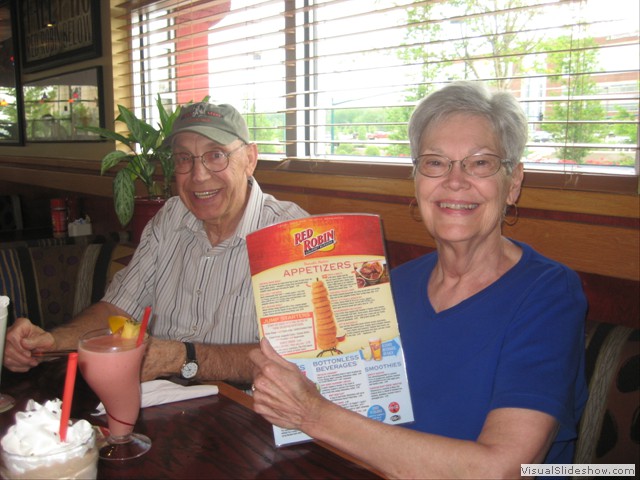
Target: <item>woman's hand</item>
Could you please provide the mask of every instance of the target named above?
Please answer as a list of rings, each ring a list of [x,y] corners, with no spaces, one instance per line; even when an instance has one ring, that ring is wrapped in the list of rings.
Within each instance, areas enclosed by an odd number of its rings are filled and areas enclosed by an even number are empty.
[[[56,343],[53,336],[38,326],[31,323],[29,319],[21,317],[7,330],[3,364],[10,370],[16,372],[25,372],[38,365],[39,360],[32,356],[32,351],[44,351],[54,349]]]
[[[271,423],[280,427],[305,431],[305,426],[319,421],[323,406],[329,402],[321,396],[315,384],[308,379],[295,364],[288,361],[279,356],[265,337],[261,340],[260,349],[255,349],[250,352],[249,356],[254,365],[254,409]]]

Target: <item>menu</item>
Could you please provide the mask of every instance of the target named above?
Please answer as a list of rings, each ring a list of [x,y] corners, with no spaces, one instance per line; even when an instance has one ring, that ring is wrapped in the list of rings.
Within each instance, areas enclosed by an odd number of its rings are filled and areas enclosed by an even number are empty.
[[[302,218],[273,225],[247,235],[247,244],[260,336],[266,336],[279,354],[296,365],[315,384],[324,397],[346,408],[390,425],[414,421],[407,379],[404,357],[392,295],[380,218],[369,214],[335,214]],[[299,431],[274,427],[275,444],[279,446],[311,440],[307,435]]]

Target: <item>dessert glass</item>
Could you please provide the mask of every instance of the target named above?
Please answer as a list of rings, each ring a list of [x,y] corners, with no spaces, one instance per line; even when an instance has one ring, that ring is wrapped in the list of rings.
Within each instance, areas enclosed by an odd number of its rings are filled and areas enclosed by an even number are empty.
[[[76,444],[70,443],[53,452],[42,454],[21,455],[8,452],[2,448],[0,455],[1,460],[0,469],[0,475],[6,479],[45,479],[49,480],[53,478],[60,479],[97,479],[98,451],[96,444],[96,431],[92,428],[92,435],[84,443]]]

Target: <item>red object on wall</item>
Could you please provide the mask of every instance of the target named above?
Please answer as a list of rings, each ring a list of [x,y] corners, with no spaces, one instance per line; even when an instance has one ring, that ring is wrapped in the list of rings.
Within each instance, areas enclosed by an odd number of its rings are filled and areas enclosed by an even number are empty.
[[[60,198],[56,198],[50,200],[51,216],[53,235],[54,238],[63,238],[67,236],[68,223],[67,214],[67,207],[65,199]]]

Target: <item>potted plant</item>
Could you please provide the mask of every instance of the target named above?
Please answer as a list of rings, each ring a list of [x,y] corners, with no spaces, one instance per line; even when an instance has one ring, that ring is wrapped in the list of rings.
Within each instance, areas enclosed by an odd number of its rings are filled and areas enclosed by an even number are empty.
[[[147,189],[147,198],[165,200],[171,196],[171,182],[174,172],[174,166],[171,156],[170,148],[162,143],[170,133],[174,122],[180,114],[181,107],[177,107],[173,113],[167,112],[158,94],[156,103],[160,118],[157,128],[139,118],[128,108],[118,104],[119,115],[114,121],[126,124],[128,131],[127,137],[111,130],[99,127],[83,127],[83,129],[119,142],[128,147],[129,151],[116,150],[108,153],[101,159],[101,175],[122,162],[127,165],[117,172],[113,182],[114,203],[116,214],[122,226],[128,225],[133,216],[136,199],[135,180],[141,181]],[[161,182],[156,181],[154,177],[157,164],[160,165],[163,178]]]

